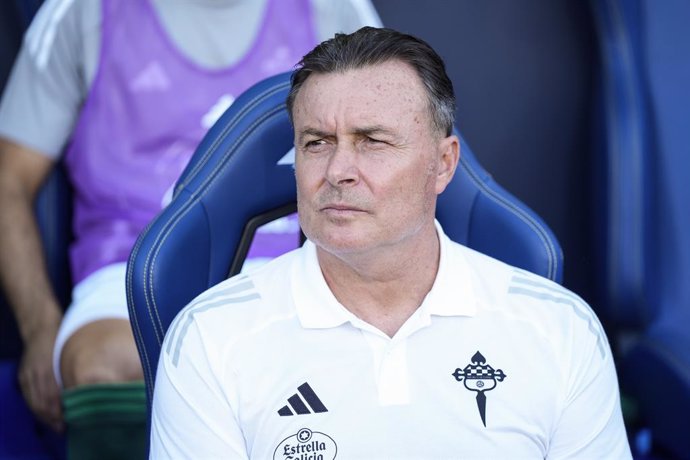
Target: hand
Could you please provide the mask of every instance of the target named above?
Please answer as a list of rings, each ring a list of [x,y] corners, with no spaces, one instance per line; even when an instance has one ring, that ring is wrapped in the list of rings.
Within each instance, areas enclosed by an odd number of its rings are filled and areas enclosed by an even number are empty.
[[[42,421],[46,423],[55,431],[62,432],[64,428],[61,406],[60,389],[56,381],[53,370],[53,349],[58,325],[50,325],[39,330],[33,335],[31,340],[26,340],[19,370],[19,382],[23,396],[32,412]]]

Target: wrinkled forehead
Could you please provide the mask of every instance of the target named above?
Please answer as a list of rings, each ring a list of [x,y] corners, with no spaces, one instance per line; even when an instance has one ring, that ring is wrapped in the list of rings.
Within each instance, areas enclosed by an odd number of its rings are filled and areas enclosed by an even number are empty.
[[[348,67],[327,72],[311,72],[298,89],[295,99],[299,99],[305,88],[316,85],[331,84],[335,84],[347,81],[358,83],[365,88],[372,80],[377,87],[383,88],[383,85],[396,85],[403,91],[410,91],[424,95],[426,90],[415,68],[406,62],[393,58],[379,63],[367,64],[355,67]]]
[[[369,65],[358,68],[326,73],[314,73],[305,81],[296,96],[293,109],[293,120],[296,125],[309,119],[333,115],[337,113],[356,113],[362,116],[387,118],[394,117],[402,117],[423,112],[429,117],[429,103],[425,88],[413,67],[406,63],[395,59],[378,64]]]

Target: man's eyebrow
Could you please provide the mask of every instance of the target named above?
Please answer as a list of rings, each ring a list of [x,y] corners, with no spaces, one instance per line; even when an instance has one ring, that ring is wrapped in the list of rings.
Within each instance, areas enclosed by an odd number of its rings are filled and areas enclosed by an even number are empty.
[[[368,126],[354,129],[353,131],[354,134],[368,136],[377,134],[382,135],[393,136],[396,134],[391,130],[383,126],[379,125],[372,126]]]
[[[384,135],[386,136],[395,137],[396,133],[390,129],[380,125],[375,125],[371,126],[366,126],[353,129],[351,133],[360,136]],[[324,138],[333,136],[333,133],[320,130],[321,129],[307,127],[297,133],[297,139],[300,144],[303,141],[305,137]]]
[[[309,136],[309,137],[322,138],[332,135],[328,133],[315,128],[305,128],[299,132],[297,137],[300,142],[306,137]]]

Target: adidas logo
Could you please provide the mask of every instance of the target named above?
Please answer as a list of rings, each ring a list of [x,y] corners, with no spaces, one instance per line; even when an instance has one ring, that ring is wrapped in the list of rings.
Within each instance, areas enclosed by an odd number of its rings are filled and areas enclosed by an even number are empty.
[[[131,89],[136,92],[141,91],[165,91],[171,86],[171,82],[164,69],[156,60],[148,64],[135,78],[131,83]]]
[[[282,407],[277,413],[281,416],[288,416],[327,412],[327,409],[306,381],[305,383],[298,387],[298,392],[289,398],[288,399],[288,404]]]

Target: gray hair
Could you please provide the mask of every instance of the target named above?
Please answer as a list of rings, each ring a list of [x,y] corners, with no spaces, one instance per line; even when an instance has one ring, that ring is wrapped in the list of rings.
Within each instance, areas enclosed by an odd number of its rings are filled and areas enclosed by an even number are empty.
[[[446,72],[443,60],[426,42],[413,36],[401,33],[391,29],[383,28],[364,27],[351,34],[336,34],[334,38],[324,41],[303,57],[291,77],[291,88],[287,98],[287,105],[289,116],[292,121],[295,98],[306,81],[312,73],[319,74],[342,72],[353,70],[394,60],[398,60],[408,64],[414,69],[420,78],[427,92],[430,113],[434,127],[447,136],[452,133],[454,122],[456,102],[452,83]]]

